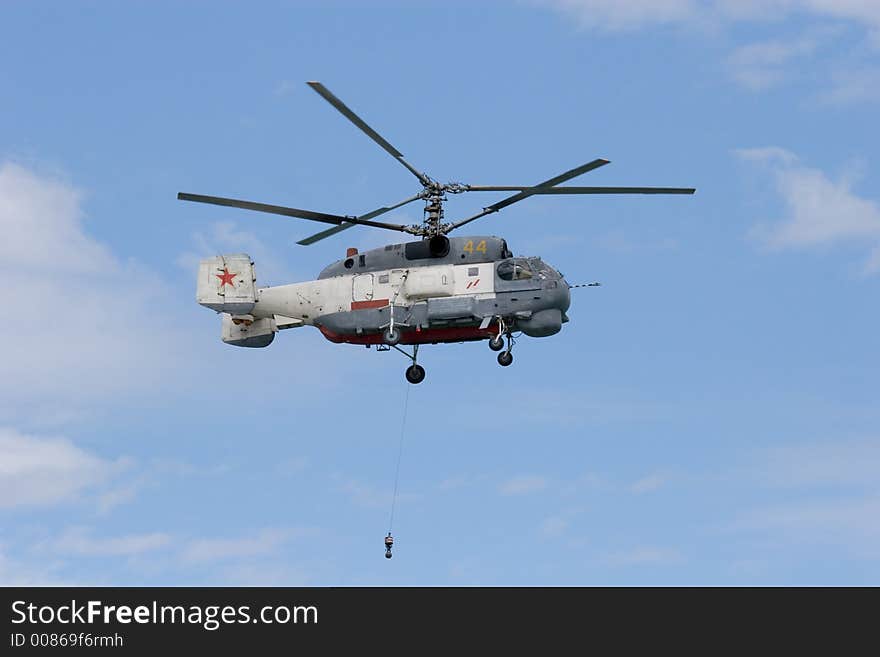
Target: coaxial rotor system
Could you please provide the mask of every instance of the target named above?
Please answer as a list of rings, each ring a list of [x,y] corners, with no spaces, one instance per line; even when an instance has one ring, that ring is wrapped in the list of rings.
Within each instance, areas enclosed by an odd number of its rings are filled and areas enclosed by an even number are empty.
[[[533,185],[472,185],[459,182],[440,183],[408,162],[400,152],[322,84],[318,82],[307,82],[309,86],[418,179],[423,188],[419,192],[397,203],[380,207],[361,215],[339,215],[236,199],[179,192],[177,199],[244,209],[304,219],[334,225],[329,228],[298,241],[299,245],[309,245],[355,226],[360,225],[406,233],[432,240],[432,251],[442,251],[444,243],[448,249],[448,240],[441,237],[475,220],[532,196],[568,194],[579,195],[628,194],[694,194],[695,188],[659,187],[607,187],[559,186],[565,182],[610,163],[608,159],[598,158]],[[483,208],[480,212],[455,222],[444,222],[444,205],[447,194],[459,194],[467,192],[516,192],[510,196]],[[405,225],[376,221],[376,217],[418,200],[425,202],[423,223],[419,224]]]

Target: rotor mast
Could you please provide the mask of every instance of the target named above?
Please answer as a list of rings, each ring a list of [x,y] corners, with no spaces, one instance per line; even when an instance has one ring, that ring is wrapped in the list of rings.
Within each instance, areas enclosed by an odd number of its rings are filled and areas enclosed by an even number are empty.
[[[411,226],[414,230],[413,234],[420,235],[425,239],[429,239],[438,235],[442,235],[449,231],[451,224],[444,223],[444,210],[443,205],[446,200],[446,192],[458,193],[453,186],[457,183],[444,184],[433,182],[425,190],[425,202],[423,222],[422,226]]]
[[[440,233],[442,224],[443,214],[443,203],[446,199],[441,186],[437,185],[429,188],[424,211],[424,228],[427,233],[426,237],[430,237]]]

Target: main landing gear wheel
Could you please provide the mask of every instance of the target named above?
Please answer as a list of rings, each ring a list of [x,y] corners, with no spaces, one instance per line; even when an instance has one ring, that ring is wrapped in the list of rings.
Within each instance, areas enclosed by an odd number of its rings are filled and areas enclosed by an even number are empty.
[[[389,327],[384,330],[382,336],[384,343],[392,346],[396,345],[400,342],[401,338],[401,332],[399,328],[393,327]]]
[[[412,384],[417,384],[423,381],[425,377],[425,369],[421,366],[417,364],[414,364],[405,370],[405,375],[408,382]]]
[[[499,334],[489,340],[489,348],[493,351],[501,351],[504,347],[504,340],[502,335]]]
[[[513,357],[512,353],[508,350],[500,353],[497,358],[499,364],[505,367],[511,365],[513,361]]]

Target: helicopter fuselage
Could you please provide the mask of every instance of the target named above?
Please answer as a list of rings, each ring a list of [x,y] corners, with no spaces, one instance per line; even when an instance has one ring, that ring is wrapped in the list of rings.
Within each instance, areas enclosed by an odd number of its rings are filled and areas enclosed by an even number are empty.
[[[202,261],[199,283],[199,303],[224,314],[222,340],[236,346],[257,347],[268,346],[278,330],[308,325],[316,327],[331,342],[369,345],[388,343],[389,327],[398,329],[399,337],[392,343],[419,344],[469,341],[496,338],[504,330],[517,330],[534,337],[552,336],[562,328],[570,301],[569,285],[556,270],[537,257],[515,259],[502,238],[488,236],[452,237],[440,251],[426,240],[390,245],[360,253],[350,248],[346,257],[325,267],[316,280],[271,287],[256,288],[252,264],[247,256],[222,256]]]

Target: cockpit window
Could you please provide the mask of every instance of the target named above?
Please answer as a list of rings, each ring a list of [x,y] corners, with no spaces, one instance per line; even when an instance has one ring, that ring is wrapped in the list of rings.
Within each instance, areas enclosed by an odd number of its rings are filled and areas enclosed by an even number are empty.
[[[520,258],[516,258],[503,261],[497,266],[497,271],[499,278],[506,281],[523,280],[532,278],[532,272],[527,260]]]
[[[555,279],[559,278],[558,272],[539,258],[530,258],[529,262],[532,270],[538,274],[539,278],[546,279]]]

